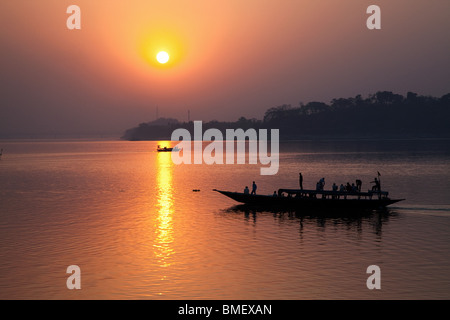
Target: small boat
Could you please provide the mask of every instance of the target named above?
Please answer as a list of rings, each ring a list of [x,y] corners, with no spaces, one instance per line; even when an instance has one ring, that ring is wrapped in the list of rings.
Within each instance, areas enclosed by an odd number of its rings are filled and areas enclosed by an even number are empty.
[[[160,152],[172,152],[173,150],[173,148],[164,147],[160,147],[160,145],[157,146],[157,151]]]
[[[172,148],[164,147],[160,147],[160,145],[157,146],[157,151],[160,152],[173,152],[171,151],[177,152],[181,150],[177,147]]]
[[[404,200],[405,199],[390,199],[388,196],[389,192],[383,191],[353,192],[327,191],[308,190],[298,189],[280,189],[272,195],[258,195],[241,192],[234,192],[212,189],[238,202],[249,205],[266,206],[287,207],[297,209],[321,209],[344,210],[354,209],[361,210],[373,210],[383,208],[394,203]]]

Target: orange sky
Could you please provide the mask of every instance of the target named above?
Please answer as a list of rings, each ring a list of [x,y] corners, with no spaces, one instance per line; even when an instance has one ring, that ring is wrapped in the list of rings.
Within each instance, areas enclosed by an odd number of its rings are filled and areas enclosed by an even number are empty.
[[[0,99],[1,104],[0,137],[22,133],[118,133],[141,122],[154,120],[156,105],[161,116],[187,120],[187,110],[191,110],[191,120],[235,120],[240,116],[262,118],[268,108],[287,103],[297,107],[299,102],[319,101],[328,102],[333,98],[364,95],[387,89],[404,95],[408,91],[437,96],[450,92],[450,42],[448,38],[450,4],[449,0],[412,1],[294,0],[190,0],[155,1],[141,0],[119,1],[93,0],[5,0],[0,3],[1,77]],[[382,30],[369,31],[366,27],[366,8],[372,4],[380,5],[382,12]],[[66,9],[71,3],[81,7],[82,29],[70,31],[66,27]],[[146,53],[160,46],[167,48],[172,57],[169,67],[162,68]]]

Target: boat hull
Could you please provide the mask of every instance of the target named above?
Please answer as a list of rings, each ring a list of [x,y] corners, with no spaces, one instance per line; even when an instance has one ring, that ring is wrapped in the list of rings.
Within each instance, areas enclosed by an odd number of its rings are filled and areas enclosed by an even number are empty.
[[[214,189],[216,191],[238,202],[249,205],[279,207],[286,207],[298,209],[313,209],[354,210],[366,210],[383,208],[392,204],[404,200],[402,199],[397,199],[397,200],[386,198],[361,199],[325,198],[312,198],[302,197],[298,198],[294,197],[284,197],[265,195],[254,195],[236,192],[218,190]]]

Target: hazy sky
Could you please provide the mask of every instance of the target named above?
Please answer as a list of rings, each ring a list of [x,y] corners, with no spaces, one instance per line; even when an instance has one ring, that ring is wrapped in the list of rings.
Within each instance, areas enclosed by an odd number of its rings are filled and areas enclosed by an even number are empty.
[[[191,114],[191,120],[236,120],[241,116],[261,119],[268,108],[284,104],[296,106],[301,102],[317,101],[328,102],[333,98],[370,94],[384,89],[405,95],[409,90],[424,95],[441,96],[450,91],[450,0],[444,0],[269,0],[166,0],[162,1],[140,0],[1,0],[0,5],[0,137],[22,134],[66,134],[121,133],[127,128],[155,119],[157,106],[160,116],[187,120],[187,109]],[[381,30],[368,30],[366,8],[373,3],[381,7]],[[68,30],[66,7],[76,3],[81,9],[81,30]],[[154,57],[157,50],[166,50],[172,56],[169,65],[160,66]]]

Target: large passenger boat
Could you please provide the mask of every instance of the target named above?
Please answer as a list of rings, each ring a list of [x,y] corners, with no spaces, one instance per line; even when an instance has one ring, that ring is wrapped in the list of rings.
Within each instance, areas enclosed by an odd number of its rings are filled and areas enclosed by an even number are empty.
[[[357,191],[353,192],[341,191],[307,190],[299,189],[280,189],[272,195],[267,195],[251,194],[243,192],[234,192],[212,189],[238,202],[251,205],[265,206],[288,207],[298,209],[334,209],[338,210],[347,209],[376,209],[383,208],[394,203],[404,200],[405,199],[390,199],[388,191],[375,191],[361,192]]]

